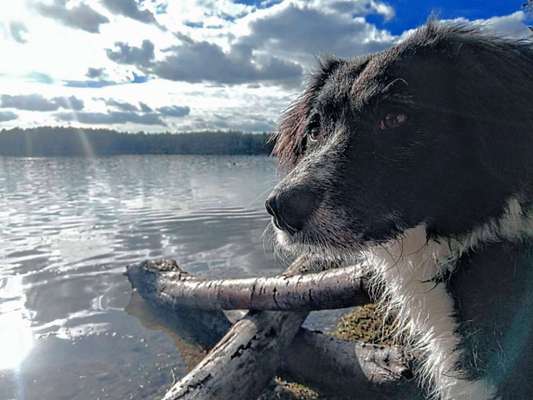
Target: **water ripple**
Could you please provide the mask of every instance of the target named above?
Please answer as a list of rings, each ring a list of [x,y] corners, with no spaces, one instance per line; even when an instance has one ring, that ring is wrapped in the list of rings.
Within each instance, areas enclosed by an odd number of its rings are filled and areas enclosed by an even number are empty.
[[[268,221],[260,193],[266,193],[274,185],[276,174],[272,160],[262,157],[210,157],[150,156],[88,159],[34,159],[0,158],[0,359],[0,398],[16,398],[22,387],[26,399],[94,399],[93,393],[106,393],[102,398],[147,398],[159,393],[170,380],[171,367],[178,375],[185,373],[185,365],[168,335],[141,325],[138,319],[123,311],[130,301],[131,289],[123,274],[125,265],[145,259],[164,256],[176,258],[185,269],[204,276],[245,276],[276,273],[280,268],[263,246],[261,235]],[[143,390],[130,386],[132,381],[145,382]],[[53,383],[49,389],[38,390],[41,381]]]

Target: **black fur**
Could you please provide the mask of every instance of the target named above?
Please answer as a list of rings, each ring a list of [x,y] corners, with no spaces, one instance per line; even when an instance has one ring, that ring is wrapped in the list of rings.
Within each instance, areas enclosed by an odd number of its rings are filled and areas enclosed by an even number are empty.
[[[275,201],[278,212],[283,209],[284,192],[307,190],[318,195],[321,203],[296,217],[306,219],[289,225],[299,228],[287,230],[285,244],[312,251],[331,250],[335,254],[355,250],[366,244],[387,241],[422,223],[426,224],[429,236],[438,241],[459,237],[501,215],[510,197],[517,198],[524,210],[531,210],[533,199],[533,43],[490,36],[468,26],[430,22],[402,43],[383,52],[349,60],[332,59],[324,61],[302,95],[285,113],[275,138],[275,152],[287,174],[273,192],[270,202]],[[533,346],[533,240],[529,237],[515,243],[503,242],[492,243],[462,256],[453,274],[445,279],[455,302],[465,352],[460,367],[472,379],[483,377],[496,386],[502,399],[530,399],[533,392]],[[400,123],[386,124],[387,116],[403,116]]]
[[[506,200],[514,194],[524,201],[530,200],[533,178],[533,47],[530,41],[519,41],[493,37],[466,26],[431,22],[402,43],[388,50],[362,58],[347,60],[332,59],[325,61],[313,77],[303,95],[285,114],[277,134],[274,152],[290,175],[278,188],[278,192],[286,190],[289,179],[318,192],[328,188],[322,207],[342,212],[344,223],[341,229],[359,242],[388,240],[407,228],[425,222],[431,235],[441,237],[455,236],[470,231],[473,227],[501,214]],[[318,238],[332,247],[345,248],[351,244],[322,236],[310,218],[307,227],[293,237],[295,242],[311,244]],[[405,113],[408,122],[394,129],[378,130],[379,121],[391,113]],[[333,169],[332,181],[320,181],[320,170],[326,164]],[[320,143],[310,147],[310,130],[320,129]],[[314,154],[329,146],[325,154],[313,160]],[[298,167],[306,159],[305,174]]]
[[[533,241],[524,241],[513,243],[505,241],[488,245],[480,251],[473,252],[466,255],[459,261],[456,272],[449,278],[448,287],[455,300],[458,321],[461,321],[459,333],[463,339],[462,348],[464,356],[460,368],[467,373],[469,379],[484,378],[498,389],[500,400],[530,400],[533,396],[533,349],[531,345],[533,341]]]

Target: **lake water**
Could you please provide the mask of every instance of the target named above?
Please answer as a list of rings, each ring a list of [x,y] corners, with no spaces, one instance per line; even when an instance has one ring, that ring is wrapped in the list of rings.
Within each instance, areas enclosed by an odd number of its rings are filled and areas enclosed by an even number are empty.
[[[188,357],[188,345],[175,336],[143,307],[142,302],[134,297],[124,272],[127,264],[164,256],[174,258],[186,270],[200,276],[215,277],[241,277],[257,275],[273,275],[285,267],[273,257],[271,247],[263,238],[263,232],[268,223],[263,201],[278,179],[274,160],[263,157],[126,156],[94,159],[62,158],[38,159],[0,158],[0,400],[123,399],[149,399],[161,394],[175,378],[182,376],[196,362]],[[307,323],[312,327],[327,327],[339,313],[315,313]]]

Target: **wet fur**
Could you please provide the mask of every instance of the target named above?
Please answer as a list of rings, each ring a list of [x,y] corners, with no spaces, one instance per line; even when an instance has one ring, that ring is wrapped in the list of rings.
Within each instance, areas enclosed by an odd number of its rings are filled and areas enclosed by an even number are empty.
[[[402,43],[383,52],[350,60],[330,59],[324,61],[302,95],[286,112],[276,136],[274,152],[287,174],[273,192],[280,192],[296,186],[309,188],[321,196],[321,203],[302,230],[293,235],[277,230],[278,244],[294,252],[315,252],[327,257],[357,258],[375,273],[374,284],[382,306],[397,317],[398,329],[423,355],[419,376],[433,398],[462,400],[473,399],[514,398],[480,374],[466,369],[465,356],[481,350],[465,349],[464,322],[459,319],[461,298],[456,299],[451,277],[457,276],[456,266],[488,245],[529,241],[533,232],[533,219],[530,214],[533,184],[533,50],[531,42],[494,37],[467,26],[430,22]],[[378,122],[389,110],[406,112],[410,120],[405,127],[384,132],[375,129]],[[316,119],[320,120],[321,141],[314,144],[309,141],[310,127]]]

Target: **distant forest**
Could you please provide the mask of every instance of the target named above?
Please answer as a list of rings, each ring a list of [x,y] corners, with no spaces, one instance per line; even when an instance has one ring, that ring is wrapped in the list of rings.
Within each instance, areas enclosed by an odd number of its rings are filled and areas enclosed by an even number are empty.
[[[0,130],[0,156],[42,157],[40,156],[97,156],[139,154],[176,154],[211,155],[249,155],[270,154],[273,145],[269,141],[270,133],[256,134],[237,132],[228,132],[210,131],[174,134],[166,133],[157,134],[135,133],[125,133],[103,129],[85,129],[65,127],[38,127],[40,128]]]

